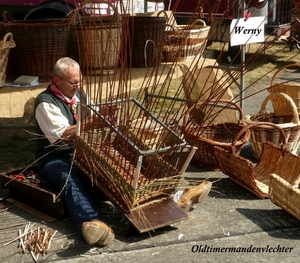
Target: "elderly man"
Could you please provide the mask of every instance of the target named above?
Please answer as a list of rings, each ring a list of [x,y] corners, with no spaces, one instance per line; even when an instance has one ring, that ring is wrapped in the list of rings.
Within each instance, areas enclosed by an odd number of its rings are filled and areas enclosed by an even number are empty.
[[[54,75],[51,83],[46,90],[37,96],[35,103],[35,117],[37,124],[37,132],[40,137],[37,141],[37,153],[39,174],[45,177],[49,182],[62,191],[61,195],[65,203],[71,218],[80,236],[82,236],[89,245],[97,245],[104,246],[110,244],[114,239],[114,233],[112,229],[102,221],[95,205],[90,199],[87,193],[86,187],[90,187],[91,183],[87,182],[87,178],[76,166],[72,164],[73,146],[73,139],[75,138],[77,118],[76,110],[80,97],[86,100],[86,96],[80,96],[79,90],[82,77],[79,64],[71,58],[65,57],[58,60],[54,67]],[[82,124],[82,129],[85,130],[95,125],[99,125],[101,121],[97,115],[90,112],[84,112],[86,118]],[[86,103],[85,101],[80,103]]]

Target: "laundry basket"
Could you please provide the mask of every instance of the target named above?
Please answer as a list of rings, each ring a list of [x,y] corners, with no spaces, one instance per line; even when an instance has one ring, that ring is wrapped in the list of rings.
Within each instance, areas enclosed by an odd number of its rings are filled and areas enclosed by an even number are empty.
[[[4,86],[6,78],[6,74],[7,66],[9,55],[10,49],[15,47],[16,45],[13,39],[13,34],[11,33],[7,33],[0,42],[0,87]]]

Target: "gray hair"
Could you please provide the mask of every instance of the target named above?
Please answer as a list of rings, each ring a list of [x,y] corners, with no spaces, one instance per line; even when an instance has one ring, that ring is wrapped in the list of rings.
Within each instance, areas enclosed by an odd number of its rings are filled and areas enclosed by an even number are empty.
[[[74,60],[68,57],[63,57],[58,60],[54,66],[54,72],[53,72],[55,76],[57,76],[62,77],[66,75],[66,71],[69,67],[70,68],[74,70],[80,70],[80,67],[78,63]]]

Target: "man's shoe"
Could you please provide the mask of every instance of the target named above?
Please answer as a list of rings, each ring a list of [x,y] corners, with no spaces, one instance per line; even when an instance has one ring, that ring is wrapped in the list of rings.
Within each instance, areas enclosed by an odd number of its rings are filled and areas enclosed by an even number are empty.
[[[185,212],[189,212],[190,211],[190,207],[194,204],[202,202],[207,196],[211,189],[212,185],[213,184],[209,181],[203,181],[202,183],[197,186],[185,189],[180,199],[178,200],[177,205],[182,208]]]
[[[86,242],[90,245],[99,244],[97,245],[104,246],[109,245],[113,241],[115,236],[113,231],[109,226],[102,222],[98,220],[93,220],[95,221],[85,222],[82,225],[82,233],[84,238]]]

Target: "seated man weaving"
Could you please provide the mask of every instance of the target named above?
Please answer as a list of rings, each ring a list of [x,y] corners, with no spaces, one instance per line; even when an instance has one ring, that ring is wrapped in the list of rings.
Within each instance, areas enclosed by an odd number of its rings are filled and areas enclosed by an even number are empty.
[[[97,207],[91,200],[87,193],[87,187],[91,187],[91,183],[81,170],[72,163],[72,157],[74,149],[73,141],[76,134],[76,125],[77,121],[76,108],[79,104],[79,98],[86,100],[86,95],[80,97],[80,82],[82,78],[79,64],[71,58],[66,57],[58,60],[54,67],[54,75],[51,83],[46,90],[39,94],[36,99],[35,106],[35,117],[37,124],[37,133],[41,136],[37,141],[37,150],[36,157],[38,160],[38,166],[39,174],[44,177],[53,185],[61,191],[61,196],[65,202],[71,218],[80,236],[90,245],[96,245],[104,246],[109,244],[113,241],[115,236],[113,231],[100,217]],[[209,186],[203,190],[203,183],[202,187],[196,186],[185,191],[178,204],[187,211],[191,205],[207,195],[211,187],[211,184],[204,183]],[[86,116],[82,124],[82,129],[87,130],[102,123],[99,116],[90,112],[86,111],[83,116]],[[107,108],[99,110],[103,116],[110,117],[105,111]],[[117,108],[111,108],[109,112],[114,113]],[[86,104],[85,100],[80,103]]]

